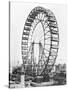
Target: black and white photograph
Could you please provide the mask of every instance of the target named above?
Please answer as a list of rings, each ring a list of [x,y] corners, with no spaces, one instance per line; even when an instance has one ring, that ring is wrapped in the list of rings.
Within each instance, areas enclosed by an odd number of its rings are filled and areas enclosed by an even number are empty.
[[[67,52],[66,54],[67,46],[67,25],[66,21],[67,17],[66,10],[66,5],[64,4],[58,4],[36,3],[22,2],[17,1],[19,2],[13,1],[15,2],[10,1],[9,4],[9,22],[10,20],[9,27],[9,65],[9,88],[17,88],[36,87],[40,87],[53,86],[66,85],[67,82],[66,77],[66,70]]]

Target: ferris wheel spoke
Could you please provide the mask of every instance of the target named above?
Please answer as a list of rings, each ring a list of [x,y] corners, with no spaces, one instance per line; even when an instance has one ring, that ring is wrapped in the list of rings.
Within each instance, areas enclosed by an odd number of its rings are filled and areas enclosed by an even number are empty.
[[[44,36],[39,37],[42,38]]]
[[[32,36],[33,32],[34,31],[30,32],[29,36]]]
[[[44,39],[46,40],[51,38],[52,37],[48,37],[46,38]]]
[[[43,50],[47,50],[45,51],[50,52],[49,50],[45,49]]]
[[[40,39],[40,42],[44,40],[42,39]]]
[[[51,31],[49,30],[45,33],[43,34],[45,35]]]
[[[45,43],[45,45],[51,45],[46,43]]]
[[[45,54],[45,58],[49,58],[46,56]]]
[[[50,36],[44,39],[44,40],[50,39],[51,37]],[[41,42],[43,39],[42,37],[40,40]]]
[[[48,21],[48,19],[44,23],[43,22],[41,22],[43,27],[44,27],[45,30],[47,27],[49,27],[49,24],[47,23]],[[45,27],[45,25],[47,26]],[[47,24],[47,25],[46,24]]]

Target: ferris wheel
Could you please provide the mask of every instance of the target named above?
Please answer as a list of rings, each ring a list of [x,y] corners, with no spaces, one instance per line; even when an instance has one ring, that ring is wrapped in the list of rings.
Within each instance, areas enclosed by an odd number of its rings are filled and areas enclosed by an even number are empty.
[[[24,27],[22,38],[21,48],[22,54],[22,56],[23,64],[27,73],[28,69],[28,66],[32,65],[31,66],[29,70],[29,74],[31,75],[32,73],[34,76],[34,72],[37,75],[41,75],[45,72],[46,73],[52,72],[51,71],[53,67],[54,66],[58,51],[59,39],[59,35],[57,21],[53,13],[53,12],[48,9],[46,9],[42,7],[35,7],[29,14],[26,20]],[[41,54],[38,59],[38,62],[35,61],[37,61],[34,56],[35,56],[36,52],[34,55],[34,46],[36,46],[35,48],[37,49],[37,46],[36,45],[38,45],[39,51]],[[42,31],[40,27],[40,26],[42,26]],[[38,25],[39,29],[36,28]],[[33,72],[30,72],[31,71]]]

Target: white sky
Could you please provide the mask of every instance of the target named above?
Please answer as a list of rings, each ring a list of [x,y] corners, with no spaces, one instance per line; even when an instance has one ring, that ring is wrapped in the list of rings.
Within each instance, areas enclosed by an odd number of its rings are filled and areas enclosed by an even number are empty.
[[[32,9],[38,6],[44,7],[45,9],[49,9],[53,12],[56,17],[58,23],[59,31],[59,39],[60,37],[59,48],[58,56],[56,60],[57,65],[59,63],[64,63],[66,62],[67,46],[66,47],[67,43],[67,36],[66,38],[67,34],[67,23],[66,25],[67,21],[66,23],[67,19],[66,21],[67,18],[66,7],[65,5],[57,4],[47,4],[31,3],[15,2],[11,2],[10,18],[10,59],[11,67],[17,65],[18,60],[21,64],[22,63],[21,48],[21,40],[24,26],[25,22],[25,21],[28,15]]]

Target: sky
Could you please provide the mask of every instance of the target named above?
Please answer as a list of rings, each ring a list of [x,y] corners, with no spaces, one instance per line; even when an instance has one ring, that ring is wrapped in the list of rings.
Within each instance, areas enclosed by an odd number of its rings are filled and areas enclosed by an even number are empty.
[[[67,17],[66,9],[67,9],[65,5],[63,4],[47,4],[31,3],[15,2],[11,2],[10,7],[10,67],[16,66],[19,62],[20,65],[22,62],[21,47],[21,43],[23,30],[25,22],[29,14],[32,9],[38,6],[44,7],[46,9],[50,9],[54,14],[57,20],[59,29],[59,48],[58,55],[56,60],[56,64],[61,63],[66,63],[67,59],[67,45],[66,47],[67,43],[67,25],[66,21]]]

